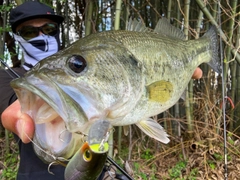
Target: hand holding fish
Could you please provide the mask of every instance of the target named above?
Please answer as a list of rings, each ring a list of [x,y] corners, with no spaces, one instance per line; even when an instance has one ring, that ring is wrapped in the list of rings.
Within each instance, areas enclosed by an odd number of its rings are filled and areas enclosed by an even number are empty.
[[[21,108],[20,104],[18,100],[17,100],[12,104],[2,113],[1,117],[3,126],[8,130],[14,133],[19,136],[20,139],[25,143],[29,143],[31,140],[33,136],[34,132],[34,122],[31,118],[31,117],[26,114],[21,112]]]

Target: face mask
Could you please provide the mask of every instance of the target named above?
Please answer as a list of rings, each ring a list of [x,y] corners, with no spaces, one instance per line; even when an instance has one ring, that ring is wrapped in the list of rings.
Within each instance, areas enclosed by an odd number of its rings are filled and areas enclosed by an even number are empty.
[[[34,66],[40,61],[45,58],[54,54],[59,51],[60,45],[59,34],[58,32],[55,36],[51,36],[43,34],[42,34],[37,37],[31,39],[27,41],[22,38],[22,37],[15,34],[14,35],[15,40],[18,41],[19,44],[23,51],[24,57],[24,61],[25,59],[23,66],[25,70],[29,70],[30,68]]]

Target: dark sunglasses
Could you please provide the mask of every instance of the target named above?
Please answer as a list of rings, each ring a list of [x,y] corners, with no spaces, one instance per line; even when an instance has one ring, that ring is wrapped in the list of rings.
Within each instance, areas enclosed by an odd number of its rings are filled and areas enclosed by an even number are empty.
[[[43,34],[53,36],[57,34],[58,32],[58,24],[56,23],[47,23],[42,26],[38,27],[30,26],[24,26],[16,33],[19,35],[24,39],[27,40],[29,40],[38,36],[39,36],[39,34],[40,30]]]

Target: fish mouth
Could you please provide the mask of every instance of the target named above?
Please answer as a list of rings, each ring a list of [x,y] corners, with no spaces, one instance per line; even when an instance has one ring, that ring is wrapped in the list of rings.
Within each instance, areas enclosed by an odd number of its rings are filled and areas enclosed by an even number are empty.
[[[11,85],[16,93],[21,105],[22,112],[27,114],[34,120],[35,126],[35,131],[33,139],[33,144],[34,150],[38,157],[47,163],[51,163],[57,159],[66,160],[72,157],[82,144],[84,142],[85,126],[86,123],[81,124],[82,120],[86,120],[86,117],[80,117],[85,115],[81,110],[81,107],[74,102],[72,102],[71,98],[66,96],[62,94],[61,90],[51,82],[47,83],[39,78],[27,77],[12,81]],[[70,105],[65,102],[69,102],[73,103]]]
[[[73,134],[74,134],[67,130],[64,120],[59,115],[56,111],[38,96],[31,93],[32,98],[37,100],[34,108],[35,113],[29,113],[29,110],[23,111],[31,116],[35,123],[35,131],[34,135],[33,140],[34,149],[37,155],[41,157],[43,160],[48,162],[51,161],[51,157],[48,157],[48,155],[53,157],[57,159],[58,158],[69,159],[75,152],[70,153],[68,147],[72,146],[74,150]],[[23,108],[27,108],[24,105]]]

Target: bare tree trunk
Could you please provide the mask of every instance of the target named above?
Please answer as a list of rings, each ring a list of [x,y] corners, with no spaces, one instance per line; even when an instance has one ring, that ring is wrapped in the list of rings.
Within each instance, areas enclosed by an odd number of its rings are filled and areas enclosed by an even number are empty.
[[[89,0],[86,7],[86,11],[84,12],[86,12],[85,27],[85,36],[86,36],[90,34],[91,34],[92,30],[92,22],[93,6],[93,1],[91,0]]]

